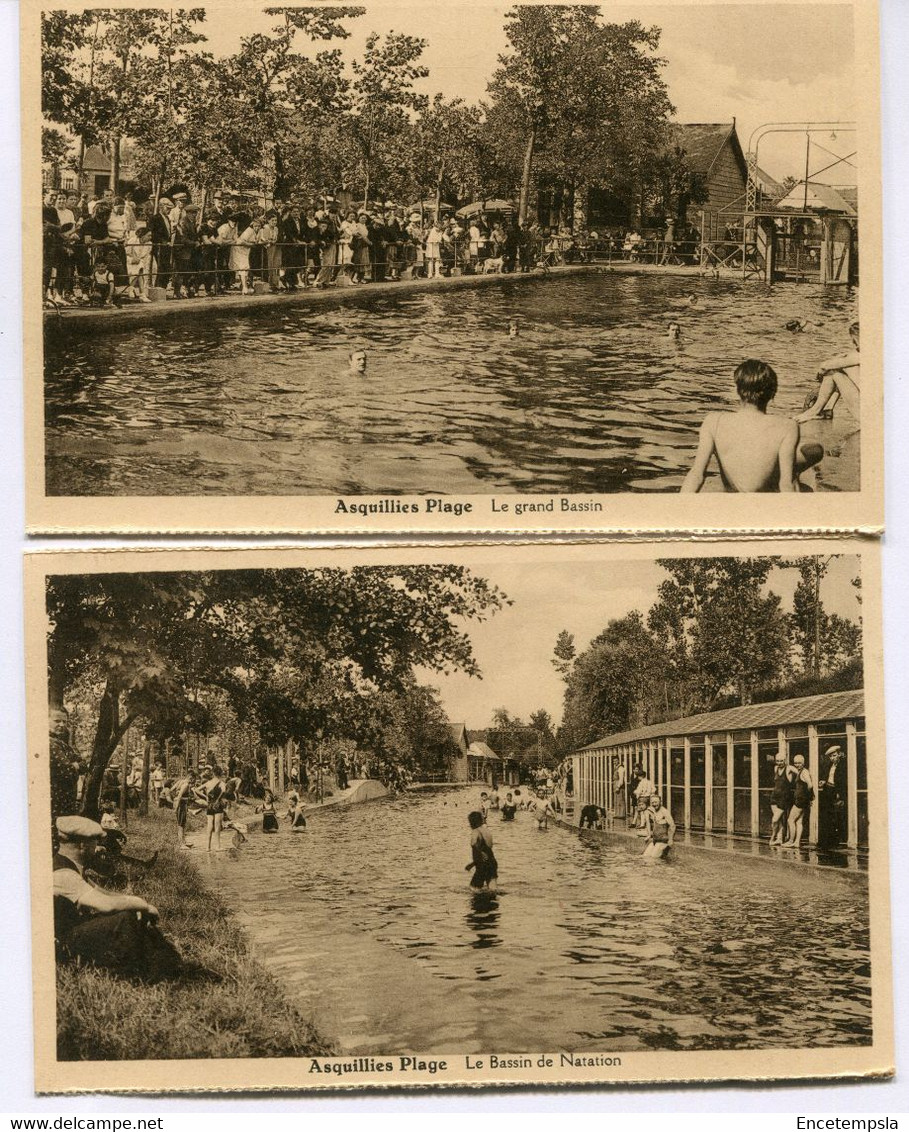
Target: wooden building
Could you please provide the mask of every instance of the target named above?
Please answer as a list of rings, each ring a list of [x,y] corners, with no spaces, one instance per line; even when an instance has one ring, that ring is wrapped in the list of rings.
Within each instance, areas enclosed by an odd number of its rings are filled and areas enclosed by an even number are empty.
[[[621,802],[616,806],[616,767],[624,766],[626,784],[639,764],[660,793],[680,829],[753,838],[768,838],[771,826],[770,800],[776,754],[783,750],[790,763],[796,755],[803,754],[817,791],[821,768],[826,766],[826,752],[838,745],[845,753],[845,848],[868,848],[867,764],[863,690],[857,690],[745,706],[692,716],[610,735],[574,753],[571,760],[576,814],[588,803],[602,806],[610,813],[624,813]],[[818,842],[818,803],[812,806],[806,832],[809,846]]]
[[[469,781],[468,764],[468,755],[469,745],[467,729],[465,723],[450,723],[450,731],[453,748],[450,758],[449,767],[449,782],[465,783]]]
[[[700,203],[687,204],[685,220],[696,227],[700,227],[700,213],[704,213],[704,236],[711,240],[723,239],[726,229],[740,222],[744,209],[748,176],[747,163],[733,119],[732,123],[685,123],[676,125],[673,132],[675,143],[686,159],[690,172],[703,190],[706,198]]]

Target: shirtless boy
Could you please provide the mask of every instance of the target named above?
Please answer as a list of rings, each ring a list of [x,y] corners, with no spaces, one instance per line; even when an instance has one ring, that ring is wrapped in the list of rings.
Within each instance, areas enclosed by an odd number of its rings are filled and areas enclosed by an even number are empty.
[[[778,390],[776,372],[765,362],[750,358],[739,365],[733,374],[741,405],[733,412],[712,412],[707,415],[701,427],[698,450],[692,467],[682,484],[681,492],[699,492],[703,486],[707,468],[712,457],[716,456],[725,492],[795,492],[799,490],[798,475],[819,462],[825,452],[820,444],[800,443],[799,427],[796,421],[767,414],[767,408]]]
[[[820,384],[817,396],[812,405],[796,419],[800,424],[820,416],[827,410],[831,410],[840,398],[856,421],[860,421],[860,387],[859,383],[860,365],[860,332],[859,323],[855,322],[848,328],[855,350],[826,359],[818,370],[817,379]]]

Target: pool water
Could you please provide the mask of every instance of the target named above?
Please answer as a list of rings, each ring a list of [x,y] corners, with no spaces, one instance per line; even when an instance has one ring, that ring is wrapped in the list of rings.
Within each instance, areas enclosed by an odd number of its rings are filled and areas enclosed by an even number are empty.
[[[346,1053],[689,1050],[822,1047],[871,1044],[871,1005],[867,897],[863,879],[687,851],[675,862],[644,862],[636,840],[551,827],[540,832],[530,814],[519,812],[513,825],[490,816],[501,880],[498,895],[471,891],[465,865],[470,859],[467,814],[479,801],[476,789],[425,792],[315,813],[304,833],[255,834],[235,853],[199,858],[212,883],[235,910],[262,958],[317,1026]]]
[[[704,413],[733,403],[732,370],[744,357],[760,357],[776,367],[781,383],[774,410],[791,416],[801,410],[820,360],[850,347],[846,330],[854,315],[855,295],[796,283],[775,285],[606,272],[397,293],[390,286],[332,304],[213,309],[192,321],[185,319],[85,333],[73,324],[49,322],[45,348],[47,491],[49,495],[296,495],[530,492],[593,493],[676,490],[691,461]],[[839,461],[834,443],[817,487],[858,491],[858,464]],[[365,378],[346,369],[347,351],[362,344],[369,352]],[[671,342],[665,333],[669,317],[682,321],[682,342]],[[797,317],[813,324],[801,335],[785,331],[785,322]],[[520,337],[507,337],[508,320],[518,320]],[[684,299],[694,289],[699,307],[690,309]]]

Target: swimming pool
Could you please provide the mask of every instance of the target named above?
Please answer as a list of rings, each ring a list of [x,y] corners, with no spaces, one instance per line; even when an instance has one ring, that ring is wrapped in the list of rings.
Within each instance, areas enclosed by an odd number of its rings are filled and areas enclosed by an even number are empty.
[[[704,412],[731,404],[731,370],[746,356],[762,357],[777,369],[781,386],[775,410],[790,415],[800,410],[820,359],[849,347],[846,329],[854,314],[854,295],[811,286],[598,272],[395,294],[393,287],[359,293],[334,304],[215,309],[195,320],[160,321],[148,326],[95,328],[90,335],[65,321],[49,323],[45,344],[46,470],[48,495],[296,495],[530,492],[596,493],[676,490],[690,463]],[[821,467],[819,487],[857,491],[858,468],[831,457]],[[363,344],[369,353],[366,377],[346,370],[347,351]],[[682,322],[681,343],[669,341],[665,328],[671,316]],[[803,334],[788,333],[784,323],[796,317],[813,323]],[[510,318],[518,319],[521,336],[510,339],[505,331]],[[690,309],[684,299],[694,289],[699,307]]]
[[[342,1053],[689,1050],[824,1047],[871,1044],[871,994],[865,880],[689,851],[676,862],[644,864],[637,841],[552,827],[541,833],[529,814],[519,812],[513,824],[489,817],[499,863],[500,893],[472,893],[464,867],[469,859],[467,812],[477,804],[478,788],[419,793],[312,814],[305,834],[255,835],[235,854],[198,855],[210,881],[236,911],[263,960]]]

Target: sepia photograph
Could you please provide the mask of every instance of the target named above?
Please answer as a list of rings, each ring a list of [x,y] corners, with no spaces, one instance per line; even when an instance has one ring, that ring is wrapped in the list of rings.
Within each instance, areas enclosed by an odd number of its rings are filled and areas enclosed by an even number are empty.
[[[882,403],[880,179],[876,5],[870,0],[842,3],[457,4],[273,7],[247,2],[190,8],[63,5],[47,9],[31,0],[21,5],[29,524],[31,532],[521,530],[561,529],[877,529],[883,524],[880,447]],[[860,326],[865,329],[865,392],[860,378]]]
[[[878,546],[854,540],[377,547],[367,549],[54,552],[27,556],[26,587],[36,1088],[40,1092],[375,1088],[880,1077],[893,1073]]]

